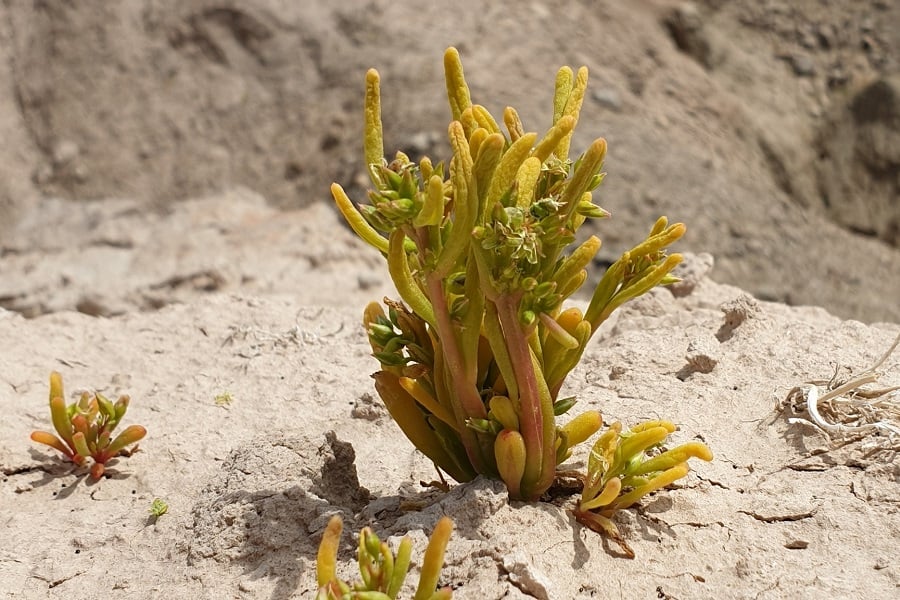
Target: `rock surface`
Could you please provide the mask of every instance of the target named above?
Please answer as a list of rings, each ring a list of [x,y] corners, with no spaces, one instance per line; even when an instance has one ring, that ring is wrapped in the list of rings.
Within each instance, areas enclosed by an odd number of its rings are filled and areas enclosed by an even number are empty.
[[[445,158],[447,118],[440,55],[448,44],[460,47],[475,100],[495,112],[516,105],[529,129],[548,126],[554,72],[561,64],[589,65],[593,77],[574,149],[601,135],[609,139],[608,176],[598,200],[614,215],[614,226],[598,228],[604,240],[601,262],[613,260],[663,213],[690,226],[684,249],[716,255],[716,277],[769,300],[825,306],[839,315],[870,321],[900,319],[900,250],[897,246],[896,118],[895,95],[877,93],[898,74],[900,5],[872,0],[861,2],[768,2],[670,1],[574,3],[564,11],[542,2],[463,3],[458,11],[429,3],[416,10],[384,0],[320,3],[143,0],[115,4],[95,0],[78,3],[6,3],[0,6],[0,72],[7,84],[0,97],[0,255],[10,253],[4,241],[20,218],[29,218],[47,195],[75,201],[124,197],[148,213],[179,201],[244,187],[285,209],[328,201],[328,182],[338,179],[361,198],[360,108],[364,70],[377,66],[383,77],[386,147]],[[106,310],[86,298],[85,311]]]
[[[209,293],[188,303],[108,318],[63,311],[28,320],[13,312],[0,312],[0,390],[6,406],[16,406],[0,424],[0,515],[7,545],[0,552],[0,587],[9,598],[73,598],[154,596],[181,597],[312,598],[315,547],[329,515],[340,510],[346,519],[339,572],[353,578],[351,532],[370,524],[384,540],[410,533],[419,558],[432,527],[444,513],[456,521],[442,577],[460,599],[632,597],[891,597],[900,583],[900,567],[892,560],[899,531],[897,453],[877,451],[878,435],[844,445],[831,445],[817,432],[786,420],[793,415],[780,407],[791,389],[805,381],[858,372],[874,363],[900,331],[900,325],[871,326],[839,319],[822,310],[756,302],[740,321],[733,314],[748,302],[742,290],[704,280],[680,299],[663,290],[650,301],[626,305],[612,327],[600,332],[563,390],[580,398],[574,410],[601,409],[607,422],[669,417],[680,426],[674,442],[703,439],[717,455],[712,463],[699,463],[681,484],[617,515],[616,522],[638,555],[634,561],[621,558],[616,546],[576,524],[569,511],[575,498],[563,496],[535,504],[509,503],[501,485],[479,480],[444,493],[418,484],[436,478],[429,462],[412,448],[390,419],[358,414],[355,407],[373,393],[369,374],[375,367],[359,323],[359,305],[324,296],[302,304],[290,296]],[[61,370],[70,393],[91,385],[109,396],[128,392],[133,400],[125,421],[145,425],[150,430],[138,453],[107,468],[109,477],[91,484],[82,472],[28,441],[30,430],[47,427],[46,380],[50,369]],[[714,369],[680,377],[690,346],[701,338],[717,359]],[[882,366],[884,386],[900,385],[900,356]],[[157,496],[169,504],[169,513],[152,520],[147,510]],[[575,451],[572,466],[581,468],[587,447]],[[715,335],[726,324],[732,334],[720,341]]]
[[[329,515],[340,511],[346,521],[337,570],[355,578],[353,533],[367,524],[394,546],[408,533],[415,547],[411,581],[415,581],[428,534],[443,514],[456,521],[441,579],[461,598],[889,598],[900,588],[895,542],[900,536],[900,457],[883,432],[835,443],[808,425],[796,388],[809,381],[843,380],[871,366],[900,334],[900,255],[897,245],[897,87],[900,3],[857,2],[714,0],[569,3],[565,11],[544,2],[463,3],[467,11],[428,5],[418,10],[382,0],[317,3],[143,0],[125,3],[0,3],[0,229],[0,483],[0,595],[11,598],[313,598],[315,550]],[[564,494],[535,504],[510,503],[501,484],[481,479],[443,492],[420,484],[437,479],[432,465],[404,438],[375,393],[369,373],[377,368],[359,323],[364,304],[394,293],[381,257],[342,227],[327,197],[328,182],[338,179],[361,201],[360,107],[364,69],[375,65],[382,73],[387,147],[442,157],[446,147],[441,52],[452,43],[460,48],[474,97],[495,112],[512,103],[535,130],[547,126],[554,73],[560,64],[588,64],[593,75],[575,148],[602,134],[609,140],[608,176],[597,198],[615,217],[596,226],[603,243],[592,281],[663,214],[688,225],[681,285],[655,291],[621,308],[599,332],[562,392],[580,399],[573,411],[600,409],[606,422],[669,418],[679,425],[673,441],[705,440],[716,455],[680,483],[615,516],[637,559],[623,559],[615,545],[578,525],[570,513],[575,498]],[[30,431],[48,428],[47,377],[59,369],[71,395],[85,388],[133,398],[125,421],[148,427],[139,453],[117,460],[98,483],[28,438]],[[880,385],[900,386],[900,353],[880,366]],[[159,519],[148,512],[155,497],[170,505]],[[570,467],[583,468],[586,445],[576,449]]]

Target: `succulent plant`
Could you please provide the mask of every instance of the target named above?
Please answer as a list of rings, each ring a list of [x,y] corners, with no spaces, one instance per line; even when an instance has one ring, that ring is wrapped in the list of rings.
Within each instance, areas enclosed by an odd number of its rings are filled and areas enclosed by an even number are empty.
[[[570,143],[587,85],[587,69],[561,68],[556,77],[552,124],[543,136],[527,132],[516,111],[508,107],[503,114],[504,129],[484,107],[472,103],[457,50],[449,48],[443,57],[452,121],[447,131],[453,155],[447,166],[424,157],[416,163],[399,151],[391,161],[384,158],[379,74],[373,69],[366,74],[364,155],[372,186],[367,203],[355,207],[338,183],[331,188],[338,207],[354,231],[383,254],[401,299],[369,304],[364,313],[364,325],[381,370],[374,374],[375,386],[394,420],[418,449],[457,481],[465,482],[480,474],[504,480],[512,498],[537,499],[553,484],[558,464],[602,426],[597,411],[583,413],[560,427],[556,419],[571,408],[575,399],[558,397],[566,376],[577,365],[591,336],[616,308],[656,286],[678,281],[669,273],[681,260],[680,254],[667,255],[666,248],[682,236],[686,227],[659,218],[644,241],[622,255],[606,272],[585,311],[564,303],[587,279],[586,269],[602,243],[594,235],[575,246],[576,233],[587,219],[604,219],[610,215],[593,201],[593,193],[602,181],[606,142],[597,138],[579,158],[570,158]]]
[[[337,578],[336,573],[337,554],[343,526],[341,516],[335,515],[330,520],[323,534],[317,556],[317,581],[319,587],[316,600],[395,600],[405,580],[411,562],[412,542],[407,535],[402,539],[396,554],[368,527],[361,529],[357,554],[361,580],[352,585]],[[445,550],[454,525],[448,517],[443,517],[436,525],[425,552],[419,581],[413,600],[450,600],[452,592],[448,587],[436,589],[443,562]]]
[[[30,435],[33,441],[49,446],[59,451],[75,464],[81,466],[86,465],[88,457],[93,460],[89,473],[94,480],[99,480],[104,473],[106,464],[110,459],[123,454],[130,455],[137,448],[127,451],[126,447],[139,441],[146,435],[146,429],[139,425],[131,425],[113,439],[112,434],[126,413],[130,400],[128,396],[122,396],[114,403],[98,393],[83,392],[78,402],[67,405],[65,400],[62,377],[57,371],[50,375],[50,390],[49,399],[51,418],[57,435],[46,431],[35,431]]]

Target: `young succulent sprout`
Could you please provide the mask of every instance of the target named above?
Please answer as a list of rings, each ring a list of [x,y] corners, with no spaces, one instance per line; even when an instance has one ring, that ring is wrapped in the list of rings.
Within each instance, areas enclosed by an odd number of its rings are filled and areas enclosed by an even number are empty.
[[[98,393],[93,394],[83,393],[78,402],[66,406],[61,374],[53,371],[50,376],[50,391],[49,400],[52,422],[57,435],[46,431],[33,431],[30,437],[33,441],[47,445],[59,451],[78,466],[85,466],[88,456],[93,460],[89,473],[95,481],[102,477],[107,462],[118,455],[131,453],[135,450],[127,451],[126,447],[136,443],[146,435],[146,429],[139,425],[132,425],[113,438],[112,434],[126,413],[130,401],[128,396],[122,396],[114,403]]]
[[[333,515],[326,527],[317,553],[317,581],[318,589],[316,600],[395,600],[403,585],[411,562],[412,542],[408,536],[404,536],[400,543],[396,554],[368,527],[361,529],[357,553],[357,560],[362,580],[352,585],[339,579],[336,574],[337,554],[343,525],[340,515]],[[449,600],[453,595],[449,588],[437,588],[446,548],[453,526],[452,520],[444,516],[437,524],[429,539],[414,600]]]
[[[587,280],[586,270],[601,244],[593,235],[573,249],[576,232],[587,220],[608,218],[610,214],[595,204],[592,195],[603,179],[602,166],[607,148],[604,139],[596,139],[579,158],[570,158],[570,144],[587,86],[588,69],[560,68],[556,80],[552,122],[544,135],[527,131],[514,108],[505,109],[501,122],[472,101],[457,50],[450,47],[443,57],[452,122],[447,131],[453,158],[445,165],[423,158],[417,163],[401,152],[385,160],[381,115],[380,77],[374,69],[366,73],[364,154],[372,185],[368,203],[355,206],[338,183],[330,187],[338,207],[356,234],[383,254],[402,302],[385,300],[387,311],[374,302],[365,309],[364,325],[381,370],[374,375],[376,389],[407,438],[442,470],[463,483],[480,474],[504,480],[513,499],[537,500],[554,482],[557,465],[600,427],[600,413],[589,413],[560,428],[555,420],[575,402],[558,397],[567,376],[578,363],[592,335],[617,307],[657,286],[677,281],[669,272],[682,260],[680,254],[667,255],[666,249],[684,234],[685,226],[658,219],[646,239],[612,264],[595,290],[586,313],[564,303]]]
[[[660,447],[669,435],[677,429],[670,421],[657,420],[644,422],[623,433],[621,423],[613,423],[596,441],[590,454],[582,494],[574,513],[577,520],[589,528],[614,540],[629,558],[634,558],[634,553],[611,520],[617,510],[630,507],[648,494],[662,488],[687,475],[689,471],[688,460],[695,457],[710,462],[713,456],[709,448],[701,442],[693,441],[652,456],[647,454],[648,450]]]

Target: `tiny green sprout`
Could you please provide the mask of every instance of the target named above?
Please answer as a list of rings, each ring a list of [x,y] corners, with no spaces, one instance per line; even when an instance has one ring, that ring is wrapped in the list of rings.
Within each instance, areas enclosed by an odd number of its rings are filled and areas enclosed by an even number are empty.
[[[168,505],[164,500],[159,498],[155,498],[152,503],[149,509],[150,514],[157,519],[168,512]]]
[[[233,399],[232,395],[229,391],[225,391],[215,396],[214,401],[216,406],[224,407],[230,405]]]
[[[699,458],[706,461],[712,460],[713,456],[709,448],[701,442],[693,441],[651,456],[647,454],[648,450],[659,448],[676,427],[670,421],[655,420],[645,422],[634,427],[629,432],[622,432],[621,422],[613,423],[596,441],[590,454],[583,490],[574,515],[579,522],[596,532],[609,537],[616,542],[629,558],[634,558],[634,553],[618,530],[611,518],[617,510],[630,507],[646,495],[664,487],[687,475],[689,470],[687,461],[691,458]]]
[[[685,232],[685,226],[659,217],[644,240],[625,253],[605,272],[586,310],[564,304],[586,281],[588,269],[602,242],[595,235],[576,245],[576,232],[589,219],[606,219],[611,215],[593,202],[608,145],[599,137],[579,157],[570,157],[570,144],[587,87],[588,69],[561,68],[556,76],[552,121],[543,136],[527,131],[514,108],[507,108],[499,122],[482,106],[472,103],[457,49],[449,48],[443,57],[451,120],[447,131],[453,158],[435,165],[427,156],[415,162],[402,152],[385,159],[381,115],[380,75],[373,68],[366,73],[364,115],[364,157],[371,184],[367,204],[355,205],[337,182],[330,187],[338,208],[357,235],[382,253],[401,300],[369,304],[362,318],[373,352],[382,369],[373,375],[376,390],[402,431],[438,468],[463,483],[479,475],[503,479],[512,499],[538,500],[556,480],[558,464],[570,456],[572,448],[598,431],[602,420],[595,410],[560,427],[555,419],[571,408],[575,399],[559,396],[565,380],[580,360],[591,337],[616,308],[658,286],[678,281],[670,273],[683,257],[666,252]]]
[[[93,461],[90,470],[91,479],[99,480],[104,473],[106,464],[110,459],[120,455],[129,456],[137,450],[137,446],[128,451],[126,447],[139,441],[146,435],[146,429],[139,425],[131,425],[113,439],[112,434],[126,413],[130,400],[128,396],[122,396],[114,403],[98,393],[91,394],[84,392],[77,403],[66,405],[62,377],[57,371],[50,375],[50,390],[49,399],[51,418],[57,435],[46,431],[34,431],[30,436],[32,440],[58,450],[78,466],[84,466],[89,456]]]
[[[405,580],[411,562],[412,542],[408,536],[404,536],[400,543],[396,554],[368,527],[362,529],[360,533],[357,556],[361,580],[352,585],[337,578],[336,571],[337,555],[343,526],[341,517],[335,514],[326,526],[318,551],[316,568],[318,591],[315,600],[395,600]],[[426,549],[419,581],[413,600],[450,600],[453,591],[446,587],[437,589],[439,577],[447,544],[453,528],[453,522],[447,517],[443,517],[436,525]]]

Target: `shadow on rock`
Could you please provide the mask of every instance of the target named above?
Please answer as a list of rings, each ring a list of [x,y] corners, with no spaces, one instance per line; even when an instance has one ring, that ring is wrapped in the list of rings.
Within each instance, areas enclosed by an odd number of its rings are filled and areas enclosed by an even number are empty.
[[[193,524],[186,530],[179,546],[187,555],[187,564],[201,567],[206,560],[239,565],[247,577],[241,584],[241,588],[261,594],[269,593],[273,600],[291,597],[299,586],[303,572],[314,564],[320,533],[332,513],[342,512],[346,517],[361,509],[369,499],[369,491],[359,486],[354,463],[355,454],[350,444],[339,440],[333,432],[327,432],[324,441],[301,437],[278,437],[260,440],[234,450],[225,461],[220,475],[204,489],[193,509]]]

